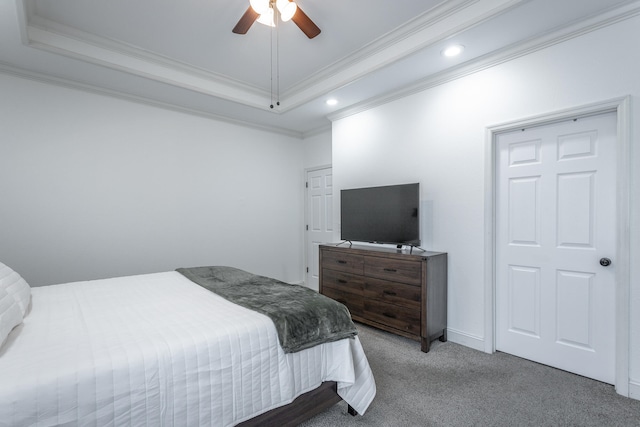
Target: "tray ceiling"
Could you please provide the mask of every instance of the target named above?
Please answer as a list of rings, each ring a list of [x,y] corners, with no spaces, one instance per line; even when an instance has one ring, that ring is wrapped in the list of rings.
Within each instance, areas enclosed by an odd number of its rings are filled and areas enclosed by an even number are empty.
[[[534,46],[561,40],[568,35],[635,13],[639,6],[637,0],[423,0],[297,0],[298,5],[323,30],[319,36],[310,40],[291,22],[279,24],[277,31],[255,22],[246,35],[233,34],[231,30],[248,6],[248,0],[134,0],[16,0],[3,2],[0,8],[0,70],[156,104],[185,111],[300,136],[328,127],[327,115],[338,115],[389,99],[396,94],[437,83],[439,79],[480,68]],[[466,46],[463,54],[454,59],[441,56],[442,49],[453,42]],[[338,105],[330,107],[324,103],[329,96],[339,99]],[[268,106],[278,98],[281,105],[271,110]]]

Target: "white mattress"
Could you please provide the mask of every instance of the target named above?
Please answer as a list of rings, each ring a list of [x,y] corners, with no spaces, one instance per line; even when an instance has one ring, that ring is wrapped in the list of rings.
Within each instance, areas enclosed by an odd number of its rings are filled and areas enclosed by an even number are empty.
[[[229,302],[198,286],[176,272],[161,273],[32,288],[32,307],[23,324],[14,330],[0,350],[0,426],[54,425],[113,426],[226,426],[233,425],[276,407],[289,403],[296,397],[319,386],[322,381],[338,381],[338,394],[363,415],[375,395],[375,383],[366,358],[358,339],[347,339],[286,355],[279,346],[275,327],[267,317]]]

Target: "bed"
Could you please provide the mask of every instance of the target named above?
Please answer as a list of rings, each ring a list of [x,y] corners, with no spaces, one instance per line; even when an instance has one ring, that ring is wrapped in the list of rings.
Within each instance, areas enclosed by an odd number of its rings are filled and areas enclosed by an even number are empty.
[[[4,272],[6,293],[0,285],[0,320],[7,329],[7,319],[16,318],[16,309],[7,308],[6,294],[13,294],[22,317],[4,340],[0,335],[0,426],[53,425],[132,426],[212,426],[296,424],[309,415],[314,415],[325,401],[327,406],[343,398],[358,414],[364,414],[375,396],[375,382],[359,340],[357,336],[319,344],[294,352],[285,352],[280,344],[274,321],[265,315],[234,303],[204,288],[176,271],[31,288],[27,308],[23,293],[6,286],[6,265]]]

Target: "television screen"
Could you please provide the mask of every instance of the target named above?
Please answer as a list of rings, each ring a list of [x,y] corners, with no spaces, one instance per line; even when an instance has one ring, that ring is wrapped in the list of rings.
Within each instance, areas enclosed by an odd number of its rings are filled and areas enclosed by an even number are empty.
[[[420,246],[419,201],[420,195],[418,183],[387,186],[351,189],[341,190],[341,240],[353,241]]]

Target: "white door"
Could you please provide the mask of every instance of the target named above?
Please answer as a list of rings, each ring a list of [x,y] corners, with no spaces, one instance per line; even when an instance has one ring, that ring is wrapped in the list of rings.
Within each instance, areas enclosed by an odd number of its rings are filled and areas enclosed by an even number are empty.
[[[319,290],[319,245],[325,243],[330,243],[333,238],[334,221],[333,220],[333,198],[332,175],[332,169],[331,167],[307,172],[307,222],[306,241],[307,267],[306,282],[307,286],[315,290]]]
[[[612,384],[615,380],[615,306],[616,188],[616,114],[609,113],[508,132],[497,136],[496,157],[496,346],[498,350]]]

